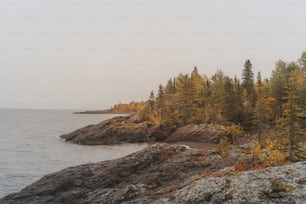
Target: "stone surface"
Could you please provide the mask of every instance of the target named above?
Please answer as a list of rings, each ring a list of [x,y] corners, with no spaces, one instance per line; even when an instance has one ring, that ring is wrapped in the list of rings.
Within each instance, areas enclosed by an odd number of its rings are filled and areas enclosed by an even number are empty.
[[[71,133],[60,136],[63,140],[78,144],[91,145],[110,145],[124,143],[143,143],[148,141],[148,136],[152,129],[148,127],[146,123],[138,123],[136,119],[131,116],[123,116],[121,117],[115,117],[109,120],[104,121],[95,125],[90,125],[79,129]]]
[[[190,149],[180,145],[156,144],[128,156],[115,160],[102,162],[93,164],[89,164],[68,168],[56,173],[45,176],[35,183],[27,187],[18,193],[9,195],[0,201],[0,203],[85,203],[118,203],[125,202],[150,203],[161,198],[166,197],[173,191],[184,186],[189,185],[192,176],[198,175],[205,171],[215,172],[229,164],[232,161],[226,161],[213,152],[205,153],[199,150]]]
[[[155,144],[140,151],[119,159],[67,168],[61,171],[48,175],[17,193],[9,195],[4,198],[0,199],[0,204],[8,204],[33,203],[37,204],[48,203],[152,203],[303,203],[306,199],[306,161],[285,166],[268,168],[263,170],[236,172],[231,165],[240,158],[239,149],[234,149],[226,159],[211,151],[207,152],[189,148],[179,145]]]
[[[217,178],[211,177],[207,177],[200,180],[194,184],[181,189],[171,198],[156,202],[157,203],[255,203],[276,203],[274,204],[283,203],[293,203],[302,204],[306,202],[306,162],[300,162],[291,165],[267,168],[268,169],[243,172],[235,176],[226,176]]]
[[[193,125],[189,125],[179,128],[164,141],[168,142],[172,142],[189,141],[195,142],[210,143],[219,143],[221,138],[222,138],[228,135],[227,134],[225,130],[222,126],[218,125],[208,124],[201,124],[197,125],[191,124]]]
[[[145,122],[138,122],[137,117],[132,115],[130,116],[126,116],[116,117],[102,122],[95,125],[90,125],[67,134],[60,136],[63,140],[82,145],[110,145],[124,143],[133,143],[156,142],[166,142],[170,143],[181,142],[192,142],[211,143],[218,144],[221,138],[227,135],[223,127],[218,125],[201,124],[199,125],[188,125],[177,129],[176,127],[152,126],[149,125]]]

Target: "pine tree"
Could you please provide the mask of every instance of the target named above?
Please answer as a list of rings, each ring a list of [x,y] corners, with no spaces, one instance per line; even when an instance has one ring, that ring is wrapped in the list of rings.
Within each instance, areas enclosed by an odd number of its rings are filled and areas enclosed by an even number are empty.
[[[204,110],[205,102],[205,83],[204,79],[199,73],[197,67],[194,67],[194,69],[192,73],[191,74],[191,81],[193,84],[195,88],[194,102],[195,110],[193,115],[192,122],[199,123],[201,123],[205,121],[205,108]]]
[[[158,91],[158,94],[156,100],[156,107],[158,114],[158,115],[161,119],[162,121],[164,120],[165,108],[165,99],[163,86],[160,84]]]
[[[154,93],[155,92],[151,91],[149,99],[148,98],[149,111],[152,112],[154,111],[155,102],[155,98]]]
[[[254,89],[254,75],[252,71],[252,65],[250,61],[251,60],[247,60],[244,65],[244,67],[242,75],[242,85],[246,91],[247,95],[247,98],[248,106],[253,108],[255,107],[256,99],[256,93]]]
[[[177,77],[176,88],[176,102],[178,113],[179,113],[178,118],[180,124],[182,125],[187,124],[191,117],[194,112],[195,106],[194,107],[195,91],[195,87],[191,80],[191,78],[187,75],[180,74],[178,78]]]
[[[288,96],[286,97],[287,101],[285,104],[284,118],[285,126],[288,132],[289,138],[289,159],[293,160],[297,160],[298,158],[302,157],[303,151],[299,145],[299,142],[303,140],[305,136],[305,134],[301,129],[298,122],[300,116],[301,110],[298,106],[298,97],[297,92],[298,94],[298,88],[295,75],[292,73],[288,81],[288,83],[286,91]]]
[[[276,107],[274,108],[277,108],[277,117],[282,117],[283,113],[283,106],[285,101],[286,95],[287,94],[285,90],[286,88],[289,76],[288,70],[286,68],[286,64],[284,61],[280,60],[276,63],[275,71],[274,69],[272,73],[271,84],[271,96],[276,99]]]
[[[257,128],[257,133],[259,145],[261,142],[261,136],[263,125],[265,113],[264,108],[265,100],[263,90],[264,92],[263,87],[261,74],[262,73],[258,72],[257,79],[257,93],[258,99],[255,108],[255,118],[254,122]]]

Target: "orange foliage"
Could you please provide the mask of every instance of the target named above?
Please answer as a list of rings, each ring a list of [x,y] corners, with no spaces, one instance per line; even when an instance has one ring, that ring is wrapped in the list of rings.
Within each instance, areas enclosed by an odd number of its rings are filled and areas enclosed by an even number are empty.
[[[132,102],[125,104],[123,103],[119,103],[115,105],[111,108],[111,111],[114,113],[133,113],[137,112],[143,108],[144,104],[144,102]]]
[[[242,163],[235,163],[234,166],[235,170],[240,171],[245,171],[249,169],[247,165]]]

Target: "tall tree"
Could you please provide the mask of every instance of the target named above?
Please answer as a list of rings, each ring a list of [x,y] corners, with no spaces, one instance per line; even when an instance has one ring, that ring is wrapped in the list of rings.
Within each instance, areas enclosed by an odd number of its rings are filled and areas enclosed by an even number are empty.
[[[223,71],[219,70],[217,70],[217,71],[211,78],[210,89],[209,87],[210,93],[210,109],[211,109],[210,113],[210,117],[213,122],[217,122],[223,119],[221,117],[224,107],[224,102],[223,102],[225,90],[224,91],[225,83],[225,79],[226,77]]]
[[[284,61],[280,60],[276,62],[275,68],[272,72],[271,85],[271,96],[276,99],[277,117],[282,117],[283,113],[283,107],[287,93],[285,90],[288,82],[289,77],[289,73],[287,69],[286,68],[286,64]]]
[[[206,101],[205,98],[205,86],[206,84],[204,79],[199,73],[197,67],[194,67],[194,69],[191,74],[191,81],[193,84],[195,88],[195,94],[194,98],[195,112],[194,112],[192,121],[196,123],[201,123],[205,121],[205,109],[204,109]]]
[[[151,112],[155,111],[154,110],[155,102],[155,98],[154,93],[152,90],[151,92],[148,100],[149,110]]]
[[[254,121],[257,128],[257,132],[258,142],[261,143],[261,136],[263,125],[265,113],[264,108],[265,101],[264,94],[262,79],[261,74],[262,73],[258,72],[257,77],[257,84],[256,82],[257,88],[257,95],[258,99],[256,103],[255,110],[255,121]]]
[[[165,104],[165,98],[163,86],[160,83],[159,87],[158,92],[156,99],[156,107],[158,114],[158,115],[161,119],[163,122],[164,118],[165,110],[166,109]]]
[[[248,105],[246,105],[253,108],[255,107],[256,99],[256,93],[254,89],[254,75],[252,69],[252,65],[250,61],[251,60],[246,60],[242,74],[242,85],[246,91],[247,95],[247,99]]]
[[[298,89],[296,75],[292,72],[288,81],[287,90],[286,88],[287,96],[287,103],[286,101],[285,106],[284,117],[285,127],[287,127],[289,138],[289,157],[291,160],[295,160],[302,156],[301,151],[303,151],[299,145],[299,142],[303,139],[304,139],[305,134],[301,129],[298,122],[300,115],[301,110],[298,106],[298,102],[297,104],[298,98]]]
[[[187,124],[191,117],[193,113],[195,108],[194,104],[195,94],[195,87],[191,80],[191,78],[187,75],[180,74],[177,79],[176,86],[176,103],[179,114],[180,122],[181,125]]]

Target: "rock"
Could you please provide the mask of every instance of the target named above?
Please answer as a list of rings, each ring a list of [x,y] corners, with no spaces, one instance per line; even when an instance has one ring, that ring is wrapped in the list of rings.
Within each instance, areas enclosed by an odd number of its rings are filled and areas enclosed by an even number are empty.
[[[306,161],[285,166],[273,167],[262,170],[248,171],[235,176],[228,176],[216,178],[212,177],[207,177],[200,180],[194,184],[181,189],[170,199],[159,200],[155,203],[255,203],[292,203],[301,204],[306,202],[306,185],[302,183],[306,178]]]
[[[84,127],[67,134],[60,136],[63,140],[82,145],[110,145],[124,143],[140,143],[149,142],[147,143],[162,142],[172,143],[181,142],[189,142],[212,143],[216,144],[219,143],[220,139],[227,135],[223,127],[219,125],[206,124],[194,125],[188,125],[177,129],[177,126],[166,127],[168,126],[152,126],[145,122],[140,122],[136,115],[131,115],[127,116],[121,116],[110,119],[97,124]]]
[[[148,141],[148,136],[151,132],[151,130],[146,123],[142,122],[143,123],[138,123],[134,116],[123,116],[117,117],[107,120],[95,125],[90,125],[72,132],[72,133],[67,134],[60,136],[63,140],[78,144],[89,145],[110,145],[124,143],[143,143]]]
[[[167,196],[173,191],[189,184],[192,176],[198,175],[205,171],[214,172],[228,165],[231,161],[225,161],[219,155],[212,153],[207,154],[195,149],[188,149],[179,145],[155,144],[140,151],[119,159],[97,163],[78,166],[65,169],[56,173],[45,176],[35,183],[25,188],[21,192],[9,195],[0,200],[0,204],[5,204],[12,203],[16,204],[21,203],[101,203],[120,203],[124,202],[139,203],[150,203],[163,197]],[[200,160],[201,157],[205,157],[205,160]]]
[[[6,196],[0,200],[0,204],[10,204],[33,203],[37,204],[48,203],[74,203],[78,204],[93,203],[201,203],[303,203],[306,198],[306,161],[289,165],[239,173],[234,171],[231,164],[238,159],[239,154],[234,153],[224,159],[213,152],[205,153],[199,150],[187,148],[179,145],[155,144],[140,151],[119,159],[71,167],[50,175],[45,176],[35,183],[27,187],[20,192]],[[234,172],[234,174],[229,173],[224,176],[224,172]]]
[[[221,138],[222,138],[228,135],[227,134],[223,126],[218,125],[206,124],[201,124],[197,125],[191,124],[193,125],[189,125],[179,128],[164,141],[169,142],[190,141],[194,142],[211,143],[219,143]]]

